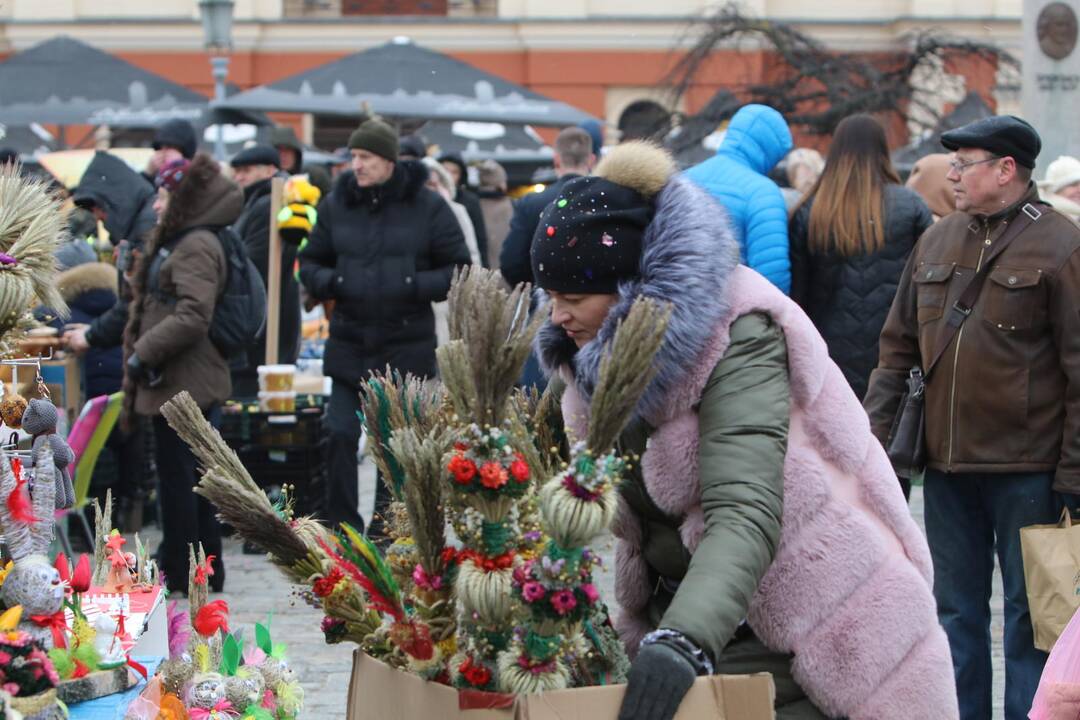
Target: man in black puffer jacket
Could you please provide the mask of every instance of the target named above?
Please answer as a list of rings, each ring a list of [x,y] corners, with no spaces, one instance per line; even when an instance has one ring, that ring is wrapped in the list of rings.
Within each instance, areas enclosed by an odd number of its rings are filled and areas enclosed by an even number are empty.
[[[318,209],[318,220],[300,257],[300,280],[313,299],[335,301],[324,359],[324,373],[334,380],[326,421],[330,432],[325,520],[331,523],[348,522],[358,529],[364,527],[358,511],[357,452],[360,434],[358,386],[372,371],[390,368],[424,377],[435,375],[435,322],[430,303],[446,299],[454,266],[469,264],[470,257],[461,229],[447,202],[424,186],[428,172],[419,162],[398,159],[398,139],[395,130],[378,120],[369,120],[353,133],[349,142],[352,172],[343,173]],[[390,495],[382,483],[378,483],[373,536],[381,526],[379,516]]]

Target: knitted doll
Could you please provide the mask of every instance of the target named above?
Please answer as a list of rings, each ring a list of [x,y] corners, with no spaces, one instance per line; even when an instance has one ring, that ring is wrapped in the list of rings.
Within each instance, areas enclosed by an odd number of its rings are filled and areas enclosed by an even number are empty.
[[[33,437],[33,448],[35,458],[40,447],[47,446],[51,450],[56,471],[55,505],[57,509],[72,508],[75,503],[73,484],[68,466],[74,461],[74,453],[66,441],[56,433],[58,414],[57,407],[47,400],[36,398],[30,400],[22,418],[22,428]]]

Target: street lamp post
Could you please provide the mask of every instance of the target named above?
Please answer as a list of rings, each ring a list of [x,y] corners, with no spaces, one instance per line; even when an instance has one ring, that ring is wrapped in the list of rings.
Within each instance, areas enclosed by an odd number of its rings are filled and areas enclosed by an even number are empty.
[[[205,47],[211,54],[212,75],[215,83],[214,99],[219,102],[224,100],[226,96],[225,81],[228,75],[229,55],[232,45],[231,29],[234,0],[200,0],[199,7],[203,26]],[[214,154],[217,160],[223,161],[225,157],[223,123],[217,122]]]

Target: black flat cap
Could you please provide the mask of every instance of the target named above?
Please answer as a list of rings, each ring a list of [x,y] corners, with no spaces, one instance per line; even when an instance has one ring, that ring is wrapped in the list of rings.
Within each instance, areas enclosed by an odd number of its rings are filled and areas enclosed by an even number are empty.
[[[239,152],[231,159],[230,163],[233,168],[257,165],[271,165],[280,168],[280,158],[279,153],[276,148],[266,145],[255,145]]]
[[[947,149],[953,151],[962,148],[979,148],[999,156],[1011,156],[1019,165],[1034,169],[1036,159],[1041,149],[1041,140],[1037,132],[1029,123],[1015,116],[1005,115],[984,118],[942,134],[941,143]]]

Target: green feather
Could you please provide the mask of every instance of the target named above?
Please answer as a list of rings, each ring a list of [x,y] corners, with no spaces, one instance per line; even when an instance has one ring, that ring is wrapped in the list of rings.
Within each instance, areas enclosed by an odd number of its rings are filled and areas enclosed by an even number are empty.
[[[344,535],[342,546],[347,552],[346,557],[355,564],[375,585],[378,590],[388,599],[399,604],[400,590],[389,568],[384,561],[378,548],[369,540],[344,522],[341,527]]]
[[[239,666],[242,652],[241,645],[233,635],[226,635],[223,643],[222,652],[222,659],[220,669],[221,674],[227,677],[230,677],[235,675]]]
[[[378,400],[376,423],[376,428],[371,425],[372,418],[364,417],[363,421],[369,436],[375,439],[379,446],[379,451],[385,458],[391,477],[382,479],[389,482],[391,489],[398,498],[402,496],[405,479],[404,472],[387,445],[392,432],[389,409],[390,403],[383,383],[373,378],[368,380],[368,385],[375,390],[375,394]]]
[[[267,655],[271,655],[273,647],[270,634],[268,627],[257,623],[255,627],[256,646]]]
[[[253,704],[246,708],[241,716],[240,720],[275,720],[274,715],[269,711],[257,705]]]

